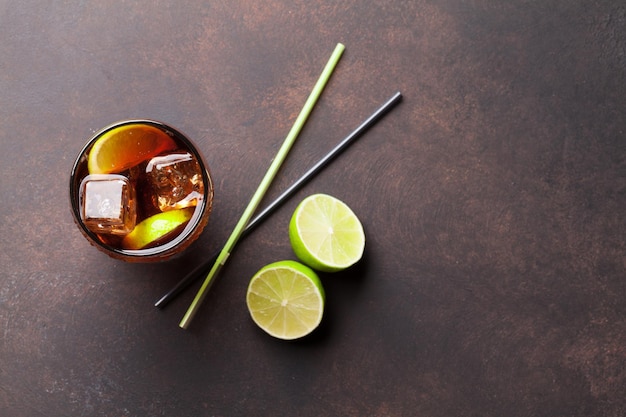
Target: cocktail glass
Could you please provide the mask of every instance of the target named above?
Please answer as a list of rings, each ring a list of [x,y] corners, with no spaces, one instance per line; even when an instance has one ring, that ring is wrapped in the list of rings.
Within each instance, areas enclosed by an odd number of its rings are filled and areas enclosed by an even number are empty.
[[[82,233],[92,245],[112,257],[130,262],[149,262],[165,260],[181,252],[197,239],[207,223],[212,208],[213,194],[213,184],[208,166],[192,141],[175,128],[154,120],[139,119],[122,121],[104,128],[93,136],[79,153],[73,166],[70,178],[70,197],[72,212],[76,223]],[[105,156],[100,158],[90,157],[91,152]]]

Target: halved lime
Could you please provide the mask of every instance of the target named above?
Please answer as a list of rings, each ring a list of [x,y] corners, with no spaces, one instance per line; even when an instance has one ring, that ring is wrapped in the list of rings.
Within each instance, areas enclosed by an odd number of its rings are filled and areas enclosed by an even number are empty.
[[[129,249],[135,250],[144,248],[162,238],[190,220],[195,209],[193,206],[189,208],[172,210],[159,213],[145,219],[137,225],[130,233],[126,235],[122,241],[122,248]]]
[[[120,126],[107,131],[96,140],[88,156],[88,169],[90,174],[98,174],[119,173],[167,150],[176,149],[176,144],[170,136],[160,129],[152,125],[135,123]]]
[[[342,270],[354,264],[362,258],[365,245],[365,235],[361,223],[356,215],[346,204],[334,197],[324,194],[314,194],[304,199],[296,208],[289,224],[289,235],[292,247],[297,257],[310,267],[319,271],[334,272]]]
[[[252,277],[247,290],[246,302],[252,318],[259,327],[272,336],[284,340],[293,340],[307,335],[317,328],[322,319],[324,307],[325,293],[320,280],[315,272],[306,266],[294,261],[285,260],[273,263],[262,268]]]

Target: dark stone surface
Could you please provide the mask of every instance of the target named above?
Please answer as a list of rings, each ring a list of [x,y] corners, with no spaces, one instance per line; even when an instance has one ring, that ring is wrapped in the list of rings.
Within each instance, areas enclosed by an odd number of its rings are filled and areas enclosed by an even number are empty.
[[[0,2],[0,151],[2,157],[0,259],[0,416],[223,416],[246,415],[356,416],[626,416],[626,49],[626,6],[616,1],[548,0],[540,2],[476,0],[357,2],[252,2],[159,1],[39,2]],[[204,153],[216,181],[214,213],[204,234],[182,257],[160,265],[130,265],[109,258],[90,246],[74,226],[69,209],[67,183],[73,159],[91,133],[117,120],[138,117],[163,120],[188,134]],[[264,264],[292,257],[286,223],[300,198],[323,191],[345,200],[363,220],[368,240],[365,260],[350,271],[323,277],[329,301],[324,323],[311,337],[291,344],[272,339],[255,327],[247,313],[244,294],[249,277]],[[337,42],[347,45],[344,56],[269,193],[268,202],[397,90],[404,94],[404,102],[236,248],[189,331],[177,327],[196,290],[186,292],[162,312],[151,304],[228,237]]]

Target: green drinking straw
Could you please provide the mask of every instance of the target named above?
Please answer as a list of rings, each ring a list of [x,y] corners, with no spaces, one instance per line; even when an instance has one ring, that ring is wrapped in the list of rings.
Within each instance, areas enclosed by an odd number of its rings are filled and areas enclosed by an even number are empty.
[[[329,79],[345,48],[344,44],[338,43],[318,80],[279,150],[241,217],[217,258],[213,266],[180,323],[181,328],[186,329],[197,312],[218,272],[226,262],[230,254],[258,206],[306,121]]]

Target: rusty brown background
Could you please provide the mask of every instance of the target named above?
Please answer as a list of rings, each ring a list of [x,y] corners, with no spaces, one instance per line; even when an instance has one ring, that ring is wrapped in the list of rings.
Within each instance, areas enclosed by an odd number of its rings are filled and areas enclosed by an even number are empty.
[[[0,415],[9,417],[58,416],[515,416],[623,417],[626,413],[626,9],[624,2],[571,0],[297,1],[10,1],[0,0],[0,208]],[[74,157],[93,132],[117,120],[141,117],[162,120],[189,134],[205,155],[215,179],[215,209],[206,231],[184,256],[161,265],[131,265],[110,259],[90,246],[73,224],[68,204],[68,176]],[[323,326],[309,338],[291,344],[272,339],[253,325],[244,306],[247,280],[265,263],[292,258],[286,225],[298,200],[316,191],[343,198],[363,220],[368,240],[365,259],[351,271],[323,276],[329,302]],[[337,42],[346,44],[344,56],[266,199],[273,198],[397,90],[403,92],[404,102],[237,247],[188,332],[177,328],[197,286],[160,311],[152,303],[228,237]]]

